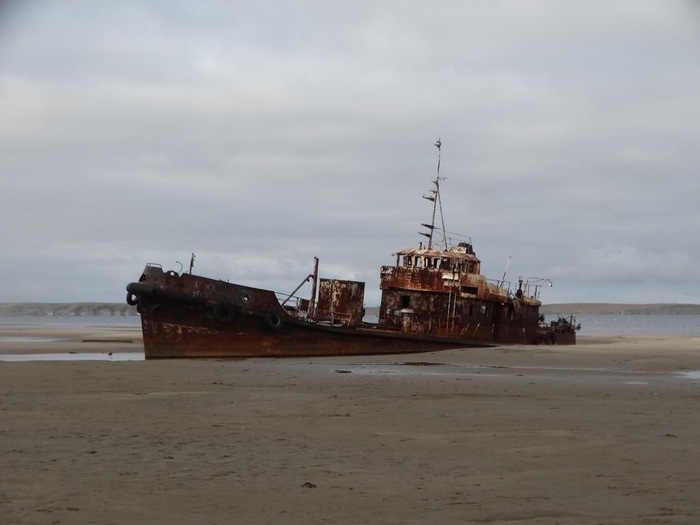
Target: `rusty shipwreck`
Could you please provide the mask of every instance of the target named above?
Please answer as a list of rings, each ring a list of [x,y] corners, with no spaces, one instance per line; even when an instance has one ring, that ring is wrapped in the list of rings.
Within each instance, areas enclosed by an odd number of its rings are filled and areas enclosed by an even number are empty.
[[[312,271],[290,295],[199,276],[192,274],[194,254],[188,272],[166,271],[158,264],[147,264],[139,280],[127,285],[127,303],[137,306],[141,319],[146,358],[213,358],[359,355],[422,352],[442,349],[517,344],[575,344],[577,326],[574,318],[560,318],[547,324],[539,313],[541,288],[547,279],[490,280],[480,274],[480,264],[469,238],[452,245],[445,234],[440,188],[440,141],[438,141],[438,167],[433,189],[425,198],[433,203],[432,223],[425,224],[427,241],[396,253],[394,265],[380,267],[381,305],[371,322],[365,317],[364,282],[319,278],[317,257]],[[311,286],[310,298],[297,297],[297,292],[309,281]]]

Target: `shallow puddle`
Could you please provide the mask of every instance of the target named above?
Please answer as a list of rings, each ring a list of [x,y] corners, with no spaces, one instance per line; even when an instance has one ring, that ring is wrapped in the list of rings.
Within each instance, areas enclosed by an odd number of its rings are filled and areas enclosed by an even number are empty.
[[[61,341],[61,338],[36,337],[12,336],[0,336],[0,342],[52,342]]]
[[[145,358],[142,352],[119,353],[115,352],[113,353],[55,353],[33,354],[0,354],[0,361],[11,362],[44,361],[143,361]]]

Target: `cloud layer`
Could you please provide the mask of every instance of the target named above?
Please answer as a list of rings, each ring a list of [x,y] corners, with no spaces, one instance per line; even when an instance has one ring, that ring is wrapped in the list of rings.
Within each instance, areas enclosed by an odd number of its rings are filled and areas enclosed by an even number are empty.
[[[700,10],[693,2],[637,0],[606,2],[404,2],[321,2],[127,1],[6,2],[0,10],[0,197],[3,288],[0,301],[121,301],[126,283],[137,278],[146,261],[177,269],[195,251],[197,273],[290,292],[311,270],[313,256],[320,256],[322,274],[333,277],[367,280],[367,303],[376,303],[379,265],[392,263],[391,253],[419,243],[420,223],[429,219],[430,206],[422,199],[436,173],[435,139],[443,139],[442,172],[447,229],[471,236],[487,277],[500,278],[510,255],[509,277],[550,277],[556,284],[543,295],[544,302],[700,302],[700,288],[693,272],[700,250],[692,238],[700,226],[697,204],[700,193]]]

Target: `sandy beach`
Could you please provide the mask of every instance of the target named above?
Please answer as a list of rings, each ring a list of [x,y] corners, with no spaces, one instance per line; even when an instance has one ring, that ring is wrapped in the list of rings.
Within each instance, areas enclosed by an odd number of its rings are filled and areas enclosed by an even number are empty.
[[[434,524],[457,523],[516,524],[700,524],[700,416],[700,338],[588,336],[575,347],[507,347],[419,354],[346,358],[149,361],[0,361],[0,523],[5,524],[279,524]],[[0,354],[142,353],[140,333],[132,328],[76,330],[0,330]]]

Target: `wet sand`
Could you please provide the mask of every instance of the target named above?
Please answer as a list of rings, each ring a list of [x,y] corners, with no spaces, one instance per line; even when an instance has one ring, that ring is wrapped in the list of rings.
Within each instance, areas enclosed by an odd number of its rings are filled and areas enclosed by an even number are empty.
[[[700,451],[700,338],[638,337],[581,337],[577,347],[511,347],[386,356],[343,358],[154,361],[0,362],[0,524],[27,524],[356,523],[413,524],[477,523],[500,524],[700,524]],[[125,353],[142,351],[139,331],[111,328],[102,330],[46,331],[0,330],[0,354],[72,353]]]

